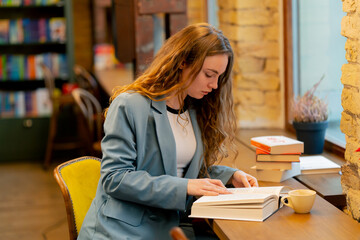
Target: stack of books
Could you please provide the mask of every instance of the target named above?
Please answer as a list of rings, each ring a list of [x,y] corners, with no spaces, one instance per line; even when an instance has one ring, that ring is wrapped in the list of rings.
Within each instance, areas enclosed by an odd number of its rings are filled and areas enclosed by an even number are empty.
[[[297,175],[301,175],[300,164],[300,156],[304,150],[304,146],[303,142],[283,136],[263,136],[251,138],[251,145],[256,148],[256,165],[251,168],[251,174],[257,177],[258,180],[263,181],[276,182],[280,182]]]

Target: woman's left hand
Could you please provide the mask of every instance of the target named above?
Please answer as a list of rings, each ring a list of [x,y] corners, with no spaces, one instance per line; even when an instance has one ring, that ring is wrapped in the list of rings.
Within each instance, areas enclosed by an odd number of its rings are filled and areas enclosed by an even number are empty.
[[[231,180],[232,185],[237,188],[242,187],[259,187],[257,179],[251,175],[248,174],[240,170],[237,170],[233,175],[230,180]]]

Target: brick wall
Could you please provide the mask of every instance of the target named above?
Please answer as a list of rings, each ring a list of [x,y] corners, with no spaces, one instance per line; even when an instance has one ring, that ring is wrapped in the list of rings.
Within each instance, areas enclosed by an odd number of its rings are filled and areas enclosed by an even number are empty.
[[[347,38],[345,46],[347,63],[342,66],[342,75],[341,80],[343,85],[344,85],[342,93],[342,105],[343,109],[340,129],[346,136],[346,148],[345,155],[346,163],[342,167],[343,174],[341,180],[343,189],[347,196],[347,202],[348,210],[357,221],[360,221],[360,164],[360,152],[355,152],[360,146],[360,76],[360,1],[356,0],[343,0],[343,11],[347,13],[342,19],[341,28],[341,34]]]
[[[234,88],[235,106],[240,127],[243,128],[283,127],[284,123],[283,84],[282,69],[279,67],[281,62],[281,24],[279,12],[281,8],[279,0],[219,0],[219,27],[230,40],[235,53],[234,78]]]
[[[188,24],[192,24],[201,22],[205,22],[207,21],[206,10],[206,5],[204,0],[187,0],[187,8]]]

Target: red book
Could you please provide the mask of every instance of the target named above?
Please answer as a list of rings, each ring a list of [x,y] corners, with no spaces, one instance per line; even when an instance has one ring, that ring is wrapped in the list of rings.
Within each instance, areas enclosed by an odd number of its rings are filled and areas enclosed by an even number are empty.
[[[252,145],[263,150],[272,154],[296,153],[302,153],[304,150],[304,146],[303,142],[290,138],[283,136],[263,136],[259,137],[255,137],[251,138],[251,145]]]
[[[27,58],[27,75],[28,79],[33,80],[37,79],[36,78],[35,69],[35,56],[33,55],[29,55]]]

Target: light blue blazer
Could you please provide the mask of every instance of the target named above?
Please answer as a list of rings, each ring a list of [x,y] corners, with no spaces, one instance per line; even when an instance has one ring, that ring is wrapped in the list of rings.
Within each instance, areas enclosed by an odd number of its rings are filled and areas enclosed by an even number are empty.
[[[101,165],[101,175],[97,190],[96,196],[92,203],[83,223],[78,239],[158,239],[170,239],[169,232],[172,227],[179,225],[179,211],[184,211],[188,209],[191,198],[187,195],[187,180],[197,178],[203,161],[203,144],[201,138],[201,133],[196,118],[196,111],[189,108],[189,112],[197,143],[195,154],[185,173],[184,179],[177,177],[176,152],[175,142],[167,115],[166,101],[153,101],[148,98],[136,93],[122,93],[111,103],[104,126],[105,136],[102,141],[103,158]],[[210,170],[210,177],[220,179],[225,185],[236,170],[225,166],[213,166]]]

